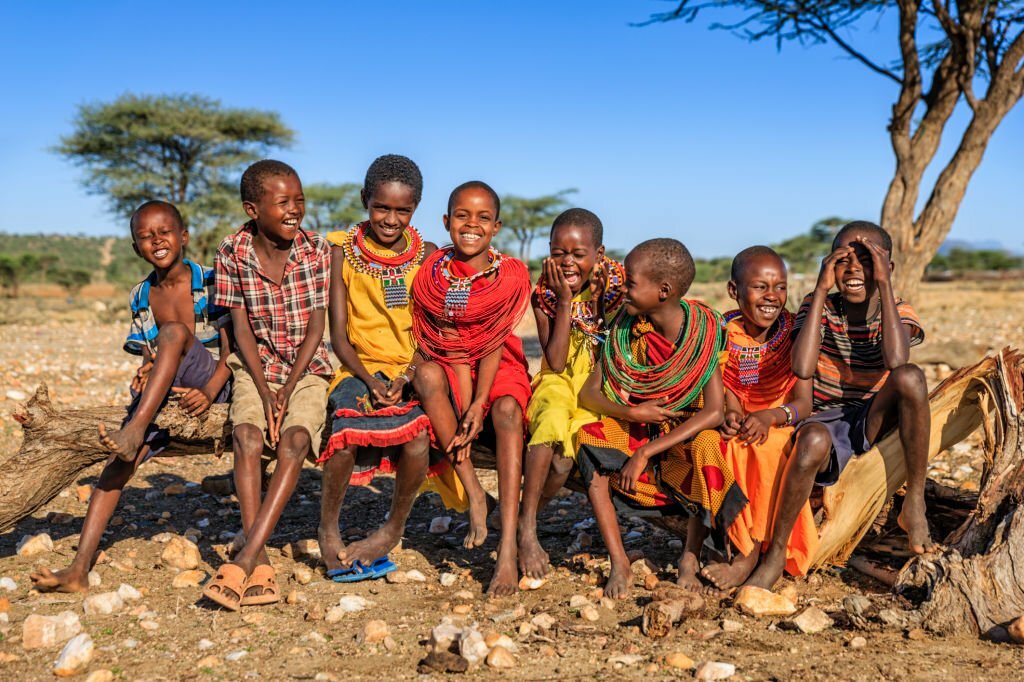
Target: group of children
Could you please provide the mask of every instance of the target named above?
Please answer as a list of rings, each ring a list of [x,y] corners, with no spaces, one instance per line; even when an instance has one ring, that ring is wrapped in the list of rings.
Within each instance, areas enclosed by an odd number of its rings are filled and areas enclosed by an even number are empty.
[[[808,501],[814,485],[833,485],[850,459],[898,425],[909,476],[900,520],[915,553],[931,548],[923,498],[930,417],[923,373],[909,362],[908,348],[924,339],[914,310],[892,292],[889,235],[876,224],[858,221],[840,228],[814,288],[794,315],[787,310],[787,265],[770,247],[752,246],[735,257],[727,290],[737,308],[723,315],[686,296],[694,277],[694,262],[683,243],[666,237],[642,242],[620,263],[606,256],[601,220],[585,208],[567,209],[551,225],[550,251],[535,287],[524,264],[491,244],[502,227],[499,196],[485,182],[469,181],[452,190],[443,220],[450,245],[437,248],[411,225],[424,186],[418,166],[406,157],[388,154],[372,162],[361,193],[368,220],[325,237],[303,229],[304,197],[297,172],[280,161],[257,161],[242,174],[240,199],[250,220],[220,244],[212,273],[183,257],[189,235],[175,206],[162,201],[146,201],[130,219],[134,248],[154,269],[131,293],[132,327],[125,349],[143,356],[127,417],[116,432],[100,426],[100,443],[112,453],[91,498],[76,556],[64,571],[39,570],[31,576],[38,589],[85,591],[92,559],[123,488],[140,464],[167,445],[168,436],[153,420],[172,395],[189,414],[202,415],[212,403],[230,400],[236,493],[241,511],[240,549],[204,587],[203,595],[228,609],[277,602],[281,593],[265,547],[291,495],[305,458],[318,452],[323,468],[319,541],[328,577],[340,582],[376,578],[396,568],[387,555],[399,543],[418,491],[432,487],[450,509],[470,512],[465,547],[482,545],[495,501],[481,488],[470,454],[475,442],[492,448],[497,463],[501,533],[490,595],[514,594],[520,576],[541,577],[549,570],[549,557],[538,541],[537,514],[573,475],[587,492],[612,565],[604,593],[620,599],[629,592],[630,572],[617,515],[689,516],[677,581],[687,589],[724,591],[744,583],[770,589],[784,573],[804,574],[813,559],[818,537]],[[381,527],[360,542],[344,545],[338,522],[347,487],[368,483],[379,470],[396,474],[390,513]],[[532,380],[517,327],[531,305],[543,354],[541,370]],[[261,459],[268,449],[278,460],[264,492]],[[331,347],[341,366],[334,372],[323,335],[329,318]],[[330,433],[320,449],[327,419]]]

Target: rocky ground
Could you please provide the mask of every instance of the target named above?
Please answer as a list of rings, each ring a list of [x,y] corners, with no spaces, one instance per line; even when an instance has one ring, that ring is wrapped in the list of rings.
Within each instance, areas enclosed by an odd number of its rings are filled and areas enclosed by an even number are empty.
[[[393,580],[340,585],[324,580],[312,541],[318,516],[319,470],[304,468],[297,493],[270,543],[286,602],[231,614],[199,600],[200,583],[222,562],[239,523],[236,498],[205,494],[198,483],[206,476],[230,470],[230,456],[152,460],[127,490],[94,571],[91,601],[79,595],[40,595],[30,590],[29,573],[35,565],[62,566],[72,558],[86,507],[84,499],[100,468],[94,466],[37,514],[0,536],[0,669],[4,679],[50,679],[63,647],[62,670],[90,680],[415,678],[433,640],[457,637],[471,660],[496,644],[511,655],[491,654],[499,669],[477,661],[470,674],[521,679],[693,678],[692,663],[717,662],[735,666],[735,679],[1019,679],[1024,648],[965,639],[938,639],[912,627],[884,586],[850,569],[827,570],[788,584],[799,607],[823,610],[829,620],[795,629],[789,616],[755,618],[716,602],[662,639],[652,640],[640,633],[640,615],[657,578],[673,580],[678,547],[669,534],[642,522],[624,523],[628,548],[636,554],[634,589],[629,599],[612,603],[599,593],[608,564],[586,500],[575,493],[558,499],[541,517],[542,539],[557,567],[546,583],[517,597],[491,601],[483,597],[493,563],[495,532],[481,550],[462,550],[463,516],[446,512],[433,494],[418,499],[401,550],[391,554],[402,574]],[[46,381],[56,404],[69,407],[124,403],[135,361],[120,350],[125,316],[123,306],[95,298],[70,307],[63,299],[4,301],[0,313],[0,454],[17,450],[21,430],[9,415],[40,381]],[[1024,340],[1024,294],[1018,286],[941,284],[925,287],[920,308],[930,336],[913,357],[926,365],[931,382],[988,351]],[[380,477],[373,485],[350,492],[343,515],[347,538],[362,537],[384,519],[392,480]],[[975,436],[933,462],[931,477],[948,485],[976,488],[982,456]],[[54,544],[31,557],[16,552],[21,537],[47,533]],[[435,518],[453,516],[448,531],[427,532]],[[64,614],[59,625],[46,628],[38,617]],[[717,288],[696,291],[722,306]],[[496,488],[492,473],[485,472],[487,488]],[[196,539],[195,551],[181,537]]]

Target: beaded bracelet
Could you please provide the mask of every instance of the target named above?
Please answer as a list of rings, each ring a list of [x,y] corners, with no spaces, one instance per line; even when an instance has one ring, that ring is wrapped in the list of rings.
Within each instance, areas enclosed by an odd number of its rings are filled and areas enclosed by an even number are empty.
[[[780,407],[785,413],[787,417],[785,424],[785,426],[793,426],[799,418],[798,411],[790,404],[785,404]]]
[[[412,380],[410,377],[410,371],[414,376],[417,366],[416,364],[410,364],[403,373],[402,376],[409,384]]]

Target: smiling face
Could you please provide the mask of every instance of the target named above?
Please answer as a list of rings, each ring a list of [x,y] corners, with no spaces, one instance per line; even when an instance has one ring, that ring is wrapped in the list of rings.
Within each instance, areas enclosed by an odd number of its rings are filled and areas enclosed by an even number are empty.
[[[848,255],[838,259],[835,264],[835,276],[837,288],[844,300],[853,304],[858,304],[869,300],[874,294],[877,287],[874,278],[874,271],[871,254],[867,247],[859,239],[869,240],[884,249],[883,245],[871,231],[863,230],[852,230],[843,235],[836,248],[849,247],[853,250]],[[890,260],[889,267],[893,267]]]
[[[397,250],[404,248],[403,236],[410,223],[417,206],[414,189],[403,183],[394,181],[379,184],[370,196],[363,194],[363,202],[368,211],[370,230],[373,240],[384,247]]]
[[[300,228],[305,212],[304,198],[301,182],[296,175],[272,175],[263,179],[263,195],[255,202],[246,201],[242,204],[246,212],[256,223],[258,230],[274,241],[288,242],[294,239]]]
[[[452,200],[451,213],[443,217],[444,224],[449,233],[455,250],[460,260],[471,261],[485,259],[492,240],[501,228],[501,222],[497,215],[497,208],[490,193],[483,188],[469,187],[459,192]]]
[[[730,280],[728,287],[729,296],[735,300],[742,315],[747,332],[756,338],[772,327],[786,305],[788,295],[787,290],[787,273],[784,263],[777,257],[768,255],[750,257],[743,265],[738,281]]]
[[[671,287],[667,282],[656,282],[649,276],[649,270],[641,258],[632,253],[627,256],[624,263],[626,274],[624,304],[628,315],[647,315],[665,301],[670,293]]]
[[[136,214],[131,229],[134,251],[155,268],[166,270],[181,261],[183,251],[189,240],[189,235],[173,212],[165,207],[154,205],[143,209]]]
[[[604,253],[604,246],[595,244],[592,230],[585,226],[568,224],[560,226],[552,232],[550,243],[550,256],[565,277],[573,294],[579,294],[587,284],[597,261]]]

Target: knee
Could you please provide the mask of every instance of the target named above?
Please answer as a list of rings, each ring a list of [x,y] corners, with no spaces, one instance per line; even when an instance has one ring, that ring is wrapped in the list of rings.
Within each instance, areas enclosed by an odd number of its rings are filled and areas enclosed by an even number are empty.
[[[832,440],[827,428],[819,424],[808,424],[800,429],[797,435],[794,451],[794,465],[802,470],[818,470],[828,457],[831,450]]]
[[[242,424],[235,427],[232,432],[233,450],[235,457],[238,457],[250,459],[259,458],[262,454],[264,442],[263,435],[259,428],[252,424]]]
[[[413,387],[418,395],[422,397],[433,395],[443,386],[446,380],[444,371],[440,365],[434,362],[424,362],[417,366],[413,379]]]
[[[191,334],[185,324],[175,321],[167,322],[160,326],[157,338],[158,344],[162,342],[182,342]]]
[[[904,398],[925,398],[927,394],[927,382],[923,370],[915,364],[907,363],[891,370],[887,381],[892,383],[897,393]]]
[[[492,419],[496,428],[506,427],[509,428],[522,425],[522,411],[517,401],[513,398],[509,396],[504,396],[497,399],[493,404],[490,411]]]
[[[567,475],[572,469],[574,463],[572,459],[566,456],[561,456],[556,454],[552,459],[551,464],[552,471],[558,475]]]
[[[406,450],[412,454],[417,455],[426,455],[429,450],[430,439],[428,431],[422,431],[406,444]]]
[[[309,451],[311,441],[309,433],[302,427],[297,426],[288,429],[285,433],[281,434],[280,442],[277,449],[279,459],[286,459],[290,461],[301,461],[305,458]]]

